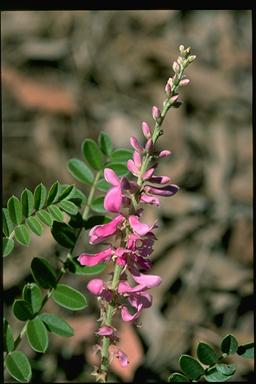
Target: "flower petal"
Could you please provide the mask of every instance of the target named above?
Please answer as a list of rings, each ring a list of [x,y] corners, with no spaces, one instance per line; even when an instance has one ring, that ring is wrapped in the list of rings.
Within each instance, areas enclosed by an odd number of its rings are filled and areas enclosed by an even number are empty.
[[[136,166],[133,160],[129,159],[127,162],[127,167],[130,172],[134,175],[136,176],[139,175],[139,170]]]
[[[129,363],[128,358],[128,357],[124,352],[119,349],[116,356],[119,360],[120,364],[123,368],[127,367]]]
[[[142,310],[142,304],[141,304],[137,312],[134,313],[136,314],[131,315],[128,310],[126,306],[122,306],[121,309],[121,316],[124,321],[132,321],[139,317]]]
[[[110,260],[110,259],[114,252],[112,248],[108,248],[105,250],[95,254],[83,253],[79,256],[78,260],[81,265],[92,266],[96,265],[103,262]]]
[[[121,189],[120,185],[110,189],[107,193],[104,199],[104,206],[105,210],[112,212],[119,212],[121,208],[122,200],[122,196]]]
[[[145,192],[148,193],[167,197],[172,196],[178,192],[179,188],[178,186],[174,184],[170,184],[170,185],[160,188],[149,186],[151,185],[146,185],[144,188]]]
[[[97,335],[102,336],[109,336],[113,334],[114,333],[114,329],[110,326],[106,325],[101,327],[100,327],[98,331],[96,333]]]
[[[152,288],[157,286],[160,285],[160,284],[162,280],[159,275],[146,275],[141,273],[138,275],[133,275],[133,279],[140,285],[144,286],[148,288]]]
[[[151,196],[148,195],[144,193],[142,193],[140,197],[140,201],[144,203],[150,204],[158,206],[160,206],[160,202],[158,198]]]
[[[141,236],[143,236],[147,234],[149,232],[154,228],[157,226],[154,223],[152,226],[146,225],[148,224],[141,223],[136,215],[131,215],[128,220],[129,220],[130,225],[135,233],[136,233]]]
[[[106,181],[114,186],[118,186],[120,185],[120,181],[118,177],[114,171],[110,168],[105,168],[104,171],[104,176]]]
[[[99,243],[103,241],[107,238],[113,235],[117,232],[118,226],[125,218],[121,215],[117,215],[113,220],[108,223],[100,225],[97,225],[90,230],[89,233],[89,243],[91,244],[95,244]]]
[[[87,285],[88,290],[93,294],[97,296],[99,296],[102,292],[104,288],[104,281],[101,279],[98,278],[90,280],[88,284]]]

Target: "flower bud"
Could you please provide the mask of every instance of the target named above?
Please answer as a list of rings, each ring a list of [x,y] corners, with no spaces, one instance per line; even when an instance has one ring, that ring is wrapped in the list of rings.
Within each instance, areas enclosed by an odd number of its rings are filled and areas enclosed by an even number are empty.
[[[175,96],[174,94],[174,96],[170,98],[170,103],[173,104],[178,100],[179,96],[177,93]]]
[[[171,86],[169,82],[168,81],[165,87],[165,91],[168,96],[171,94]]]
[[[158,107],[154,106],[152,108],[152,116],[154,120],[156,120],[161,116],[161,112]]]
[[[150,138],[149,138],[146,143],[145,148],[146,151],[149,152],[152,150],[153,144],[153,140]]]
[[[148,124],[146,122],[142,122],[142,130],[143,134],[147,140],[148,139],[152,136],[151,135],[150,128]]]
[[[179,48],[180,53],[182,54],[183,53],[185,48],[184,49],[184,45],[180,45]]]
[[[173,78],[169,77],[171,78],[169,78],[167,83],[172,87],[173,85]]]
[[[190,80],[188,79],[182,79],[179,83],[180,86],[187,86],[190,82]]]
[[[171,151],[167,150],[164,150],[160,152],[158,156],[160,158],[166,157],[170,155],[171,155]]]
[[[175,61],[174,62],[172,67],[174,72],[177,73],[178,73],[180,68],[179,64]]]

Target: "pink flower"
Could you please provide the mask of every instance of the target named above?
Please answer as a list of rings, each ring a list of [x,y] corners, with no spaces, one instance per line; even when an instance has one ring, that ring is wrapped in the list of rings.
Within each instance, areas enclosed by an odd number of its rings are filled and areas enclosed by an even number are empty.
[[[150,186],[151,185],[145,185],[144,189],[146,193],[163,196],[167,197],[172,196],[178,192],[179,188],[178,186],[174,184],[170,184],[170,185],[163,187],[159,188]]]
[[[155,222],[152,226],[150,226],[148,225],[140,222],[137,216],[133,215],[130,215],[128,219],[130,225],[133,230],[133,232],[141,236],[143,236],[145,235],[153,229],[157,227]]]
[[[140,197],[140,201],[143,203],[146,203],[158,206],[160,206],[160,202],[158,198],[151,196],[148,195],[144,193],[142,193]]]
[[[144,149],[139,143],[136,137],[132,136],[131,138],[130,136],[130,143],[133,148],[137,151],[139,152],[143,152],[144,150]]]
[[[113,220],[106,224],[98,225],[97,225],[90,230],[89,235],[89,243],[91,244],[95,244],[103,242],[104,240],[113,235],[117,232],[118,228],[119,225],[125,220],[124,216],[120,215],[117,215]]]
[[[161,112],[158,107],[154,106],[152,108],[152,116],[154,120],[156,120],[161,116]]]
[[[81,265],[90,266],[94,266],[100,263],[107,261],[109,261],[114,253],[114,252],[111,246],[110,248],[105,249],[105,250],[95,254],[83,253],[79,256],[78,260]]]
[[[149,181],[149,182],[157,184],[168,184],[170,181],[170,177],[166,176],[153,176],[147,180]]]
[[[171,151],[167,150],[164,150],[160,152],[158,156],[160,158],[166,157],[170,155],[171,155]]]
[[[149,169],[143,174],[142,178],[143,180],[147,180],[151,178],[155,170],[155,168],[153,167]]]
[[[96,334],[96,335],[103,336],[109,336],[113,335],[114,331],[113,327],[106,325],[101,327],[100,327]]]
[[[114,212],[119,212],[121,208],[122,200],[122,195],[121,182],[116,174],[113,170],[109,168],[105,168],[104,171],[104,176],[107,182],[113,185],[113,186],[107,193],[104,200],[104,207],[107,211]]]
[[[118,350],[116,354],[116,356],[119,360],[120,364],[123,368],[127,367],[129,363],[128,358],[128,357],[124,352],[119,349]]]
[[[104,288],[105,284],[103,280],[98,278],[90,280],[88,284],[87,285],[88,290],[93,294],[97,296],[99,296],[102,292]]]
[[[128,169],[133,175],[138,176],[139,176],[140,172],[140,169],[136,166],[134,161],[130,159],[127,162],[127,167]]]
[[[128,298],[128,300],[132,307],[136,308],[136,312],[132,315],[128,310],[126,306],[124,304],[121,308],[121,316],[124,321],[132,321],[138,318],[144,308],[149,308],[152,304],[152,296],[149,294],[145,292],[138,292],[140,293],[135,293],[131,294]]]
[[[162,280],[159,275],[148,275],[140,273],[138,276],[137,274],[137,276],[133,274],[133,278],[138,284],[147,288],[152,288],[160,285]]]

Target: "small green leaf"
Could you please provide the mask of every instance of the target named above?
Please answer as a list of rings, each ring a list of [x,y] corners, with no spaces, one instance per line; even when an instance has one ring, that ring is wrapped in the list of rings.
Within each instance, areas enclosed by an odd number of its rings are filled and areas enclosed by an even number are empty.
[[[14,346],[14,340],[12,331],[10,326],[7,320],[5,318],[4,321],[4,332],[3,336],[4,346],[4,351],[9,352],[13,350]]]
[[[129,171],[126,165],[126,164],[119,162],[111,162],[106,165],[107,168],[111,168],[119,177],[126,176],[129,174]]]
[[[57,282],[56,280],[56,276],[55,272],[50,264],[47,260],[43,258],[36,257],[32,260],[31,265],[31,269],[33,277],[36,282],[40,287],[48,289],[48,288],[52,288],[56,287]]]
[[[5,257],[9,255],[12,251],[14,247],[14,243],[13,239],[5,238],[3,238],[3,244],[2,242],[3,246],[3,256]]]
[[[51,297],[58,304],[63,307],[74,311],[83,309],[87,306],[87,302],[85,297],[80,292],[73,288],[67,285],[63,284],[58,284]]]
[[[41,183],[35,188],[34,195],[34,207],[37,211],[38,210],[42,208],[43,208],[46,202],[47,194],[47,190],[45,186]]]
[[[92,216],[87,220],[84,223],[84,228],[86,229],[90,229],[95,226],[98,225],[105,224],[111,221],[111,219],[106,216],[100,215],[96,216]]]
[[[238,348],[238,343],[236,339],[233,335],[228,335],[224,337],[221,343],[221,349],[223,353],[227,353],[229,355],[235,354]]]
[[[197,347],[197,354],[198,358],[202,363],[207,365],[211,365],[217,362],[219,357],[219,356],[215,351],[210,345],[206,343],[200,342]]]
[[[125,163],[130,159],[132,159],[133,151],[129,149],[118,149],[114,151],[113,151],[111,155],[111,161],[116,162],[125,162]]]
[[[65,223],[60,223],[56,221],[54,221],[51,230],[51,232],[55,240],[61,245],[69,249],[73,248],[76,242],[76,235],[74,229],[70,226]]]
[[[78,159],[70,159],[67,164],[69,172],[71,173],[73,177],[82,183],[88,184],[92,184],[94,179],[93,173],[92,172],[86,164],[82,161]]]
[[[233,364],[229,364],[219,363],[215,365],[216,368],[218,372],[219,372],[225,375],[229,376],[234,374],[236,370],[236,366]]]
[[[60,185],[58,181],[56,181],[51,187],[48,193],[47,200],[47,205],[53,204],[53,203],[57,201],[60,193]]]
[[[247,343],[249,344],[240,345],[237,350],[237,354],[244,358],[250,358],[248,359],[254,358],[254,343]]]
[[[108,191],[111,186],[105,179],[100,179],[97,183],[97,189],[104,192]]]
[[[104,196],[100,196],[93,200],[93,201],[91,205],[91,209],[96,212],[99,213],[106,213],[106,210],[104,208]]]
[[[200,363],[195,359],[192,357],[188,355],[182,354],[179,360],[179,362],[180,366],[184,374],[190,379],[195,380],[199,378],[200,376],[204,374],[204,370]]]
[[[18,198],[14,196],[13,196],[8,200],[7,205],[7,207],[9,212],[9,216],[13,223],[19,225],[22,221],[22,211],[21,204]]]
[[[101,170],[104,166],[103,160],[102,159],[102,155],[97,144],[94,140],[90,139],[85,139],[82,144],[82,152],[84,157],[88,163],[91,167],[97,170]]]
[[[27,283],[24,287],[22,292],[23,298],[26,301],[30,304],[33,312],[33,314],[35,314],[40,311],[42,303],[42,294],[40,289],[37,284],[33,283]]]
[[[31,229],[32,232],[39,236],[41,236],[43,232],[43,228],[40,222],[35,216],[32,216],[28,218],[27,217],[26,222],[27,226]]]
[[[9,237],[11,233],[13,230],[13,225],[11,219],[9,215],[9,212],[7,208],[3,208],[2,210],[3,216],[3,231],[6,237]]]
[[[33,211],[34,203],[34,196],[32,192],[28,189],[27,188],[22,192],[21,196],[22,212],[25,218],[31,215]]]
[[[80,206],[85,203],[87,199],[85,195],[84,195],[82,191],[80,191],[76,186],[73,191],[71,196],[69,197],[69,201],[73,202],[76,206]]]
[[[101,150],[106,156],[110,156],[112,152],[112,143],[110,138],[108,134],[107,133],[102,131],[99,136],[98,139],[98,143]]]
[[[223,373],[219,372],[215,366],[208,368],[204,376],[206,381],[209,382],[222,382],[227,381],[230,377],[230,375],[224,375]]]
[[[28,321],[27,326],[26,333],[28,341],[32,349],[33,349],[38,352],[44,353],[47,349],[48,345],[48,335],[47,330],[44,324],[40,319],[36,318],[35,319]]]
[[[31,305],[26,301],[22,299],[16,299],[13,304],[13,312],[16,317],[17,318],[22,321],[25,321],[32,318],[33,317],[33,313]]]
[[[71,197],[75,187],[74,185],[66,185],[61,191],[60,195],[59,196],[58,201],[61,201],[65,199],[69,199],[69,197]]]
[[[21,224],[16,227],[14,231],[16,240],[21,244],[27,246],[29,245],[30,241],[30,236],[27,228],[25,224]]]
[[[19,382],[28,382],[31,380],[32,374],[30,363],[28,359],[24,353],[19,351],[14,351],[10,353],[9,353],[5,360],[7,369],[9,374],[16,380]]]
[[[80,212],[79,212],[75,215],[71,215],[70,218],[69,223],[68,223],[71,227],[76,229],[79,228],[83,228],[84,224],[84,221]]]
[[[43,209],[39,210],[36,214],[36,215],[40,220],[43,224],[45,224],[49,226],[51,226],[53,222],[53,220],[51,216],[46,210]]]
[[[73,259],[69,259],[67,262],[67,266],[70,272],[74,273],[78,275],[97,275],[101,273],[106,268],[106,264],[104,263],[99,264],[94,266],[89,267],[87,266],[81,266],[79,262],[77,260]]]
[[[58,316],[53,314],[43,313],[38,316],[38,318],[42,321],[43,321],[49,331],[61,336],[64,336],[69,337],[74,335],[74,332],[72,327],[65,321]]]
[[[183,375],[179,373],[174,373],[168,377],[168,382],[189,382],[189,380]]]
[[[48,210],[54,220],[61,222],[64,220],[64,217],[62,212],[59,207],[58,207],[54,205],[51,205],[47,207]]]
[[[58,205],[60,208],[66,212],[71,215],[76,215],[78,211],[78,207],[73,203],[70,201],[62,200],[64,201],[61,201]]]

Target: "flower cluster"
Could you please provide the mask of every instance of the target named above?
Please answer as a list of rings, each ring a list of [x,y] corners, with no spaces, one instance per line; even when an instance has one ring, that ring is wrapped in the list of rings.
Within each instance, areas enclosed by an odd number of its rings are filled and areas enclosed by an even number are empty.
[[[99,278],[92,279],[87,286],[88,290],[99,299],[101,309],[100,326],[96,336],[103,337],[103,343],[100,347],[102,358],[108,359],[108,351],[109,345],[115,345],[119,341],[116,330],[111,324],[113,313],[119,312],[123,321],[129,322],[138,319],[143,309],[149,308],[152,304],[152,297],[148,290],[158,286],[161,282],[161,277],[147,273],[152,265],[149,257],[153,251],[154,242],[157,238],[154,231],[157,227],[157,222],[150,225],[143,222],[144,204],[160,205],[159,197],[169,197],[175,195],[179,188],[176,184],[171,184],[168,176],[157,175],[156,171],[159,159],[171,155],[170,151],[166,149],[159,152],[155,150],[155,144],[159,136],[163,134],[161,126],[168,109],[172,106],[177,108],[181,103],[178,99],[177,88],[187,85],[189,81],[183,74],[185,67],[196,58],[190,55],[190,48],[186,49],[180,45],[181,55],[173,65],[174,76],[169,79],[165,87],[167,98],[164,102],[162,111],[154,105],[152,109],[152,116],[155,124],[153,130],[145,120],[141,127],[146,144],[141,145],[136,137],[130,137],[130,143],[134,151],[132,158],[127,163],[127,168],[134,177],[131,181],[126,177],[119,178],[113,170],[109,168],[104,169],[104,178],[111,186],[106,195],[104,201],[105,210],[114,214],[113,219],[106,224],[97,225],[89,231],[89,244],[104,244],[106,248],[96,254],[82,253],[78,259],[81,265],[91,266],[112,261],[115,265],[115,270],[112,281],[106,282]],[[121,366],[125,367],[128,363],[128,359],[124,352],[117,348],[115,356],[119,358]],[[103,363],[100,368],[109,368]]]

